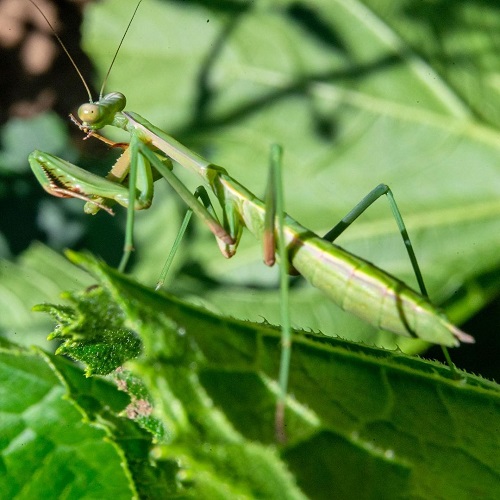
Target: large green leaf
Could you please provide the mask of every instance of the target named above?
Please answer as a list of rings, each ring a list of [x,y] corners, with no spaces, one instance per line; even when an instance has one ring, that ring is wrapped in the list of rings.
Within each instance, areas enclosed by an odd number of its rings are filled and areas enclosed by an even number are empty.
[[[0,352],[0,370],[1,386],[0,412],[2,425],[0,485],[3,497],[20,499],[37,498],[110,498],[131,498],[136,491],[126,459],[125,446],[116,445],[121,433],[127,434],[130,439],[147,442],[150,438],[125,420],[121,421],[114,416],[128,404],[128,397],[118,392],[112,385],[101,380],[89,380],[82,377],[81,370],[59,358],[53,358],[41,352],[32,352],[6,345],[4,340]],[[134,457],[132,452],[129,457],[147,462],[144,453]]]
[[[131,471],[130,484],[140,488],[173,486],[197,498],[292,498],[300,495],[286,469],[292,472],[302,492],[312,498],[467,498],[475,496],[493,499],[500,489],[500,463],[498,433],[492,432],[500,423],[500,391],[497,385],[461,371],[459,380],[451,378],[448,367],[404,355],[313,334],[295,332],[290,378],[290,399],[286,414],[287,443],[278,448],[281,464],[276,453],[273,426],[279,354],[279,330],[271,326],[222,318],[164,293],[156,293],[87,256],[73,255],[72,259],[91,270],[100,285],[70,296],[71,306],[51,308],[58,320],[56,335],[66,340],[64,352],[87,362],[87,372],[111,371],[109,352],[124,353],[124,331],[142,341],[142,353],[129,351],[129,374],[121,368],[113,374],[119,388],[132,398],[126,409],[132,427],[128,430],[121,406],[114,405],[113,392],[83,382],[83,375],[56,361],[48,363],[68,387],[68,396],[91,422],[97,418],[105,430],[116,419],[107,440],[124,450],[124,463],[144,466]],[[142,456],[131,462],[129,437],[139,433],[132,423],[149,432],[157,445],[143,441]],[[160,474],[170,462],[178,465],[170,484]],[[20,391],[6,390],[1,402],[8,407]],[[38,360],[24,356],[24,371],[36,371]],[[150,448],[153,469],[149,471],[144,453]],[[143,480],[156,469],[157,479],[153,484]],[[14,377],[17,384],[32,381],[26,377]],[[11,427],[19,420],[16,413],[10,417]],[[4,375],[6,382],[13,376],[6,368]],[[5,472],[13,474],[10,461]],[[14,362],[7,355],[5,365]]]
[[[436,4],[338,1],[219,3],[146,1],[141,6],[109,79],[107,90],[119,90],[127,94],[129,107],[214,161],[257,194],[264,192],[269,144],[277,141],[285,147],[285,176],[288,213],[320,233],[328,229],[373,187],[383,181],[392,187],[404,215],[433,298],[447,303],[457,320],[465,318],[492,296],[489,287],[472,302],[462,301],[469,289],[477,290],[483,277],[498,271],[498,246],[500,242],[500,174],[497,164],[499,137],[493,108],[500,98],[487,85],[495,49],[494,31],[500,15],[494,8],[488,13],[492,28],[478,32],[477,18],[484,6],[480,1],[454,5],[452,22],[445,31],[433,24],[444,8]],[[262,267],[260,245],[249,237],[231,263],[222,261],[210,236],[203,237],[197,232],[183,253],[184,262],[200,264],[197,274],[206,274],[222,287],[210,287],[203,296],[226,313],[257,320],[260,316],[277,322],[276,291],[261,294],[247,286],[266,287],[275,282],[275,274]],[[370,209],[338,242],[411,283],[415,282],[390,212],[383,200]],[[137,230],[138,251],[137,276],[154,283],[170,240],[157,237],[178,225],[171,193],[161,190],[151,211],[139,218]],[[90,9],[85,40],[103,74],[131,13],[120,1],[109,1]],[[295,325],[337,332],[366,339],[370,332],[365,326],[345,318],[315,291],[301,286],[294,291]],[[176,278],[175,293],[203,294],[199,281]],[[488,109],[476,96],[487,91]]]

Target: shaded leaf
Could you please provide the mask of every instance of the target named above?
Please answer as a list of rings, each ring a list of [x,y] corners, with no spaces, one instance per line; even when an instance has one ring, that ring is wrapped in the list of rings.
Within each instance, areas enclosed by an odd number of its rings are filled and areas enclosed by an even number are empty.
[[[426,14],[433,20],[440,6],[423,8],[415,21],[411,2],[385,8],[378,2],[330,2],[317,0],[306,5],[294,2],[213,5],[203,3],[149,2],[142,5],[107,85],[128,94],[128,106],[220,165],[257,194],[264,192],[269,146],[273,141],[284,145],[287,206],[291,215],[320,233],[325,232],[374,186],[383,181],[392,187],[404,215],[431,292],[431,297],[447,306],[457,319],[463,319],[492,298],[497,288],[489,289],[469,303],[461,299],[483,282],[477,278],[498,271],[499,218],[498,131],[480,112],[475,91],[484,90],[492,68],[486,65],[497,48],[492,34],[500,13],[492,8],[492,31],[482,37],[481,58],[477,59],[473,82],[459,78],[470,53],[470,41],[478,35],[472,28],[483,3],[474,1],[453,12],[454,23],[445,30],[426,31]],[[274,322],[278,317],[273,294],[256,293],[275,279],[261,266],[260,244],[247,240],[231,263],[222,262],[210,236],[201,239],[198,232],[182,254],[186,269],[196,262],[206,285],[190,278],[175,277],[175,293],[202,295],[225,313],[255,320],[261,315]],[[411,270],[389,209],[380,201],[338,241],[412,284]],[[154,283],[166,252],[156,236],[170,230],[171,202],[159,202],[138,224],[139,256],[137,274],[144,280]],[[130,13],[117,1],[93,7],[85,40],[103,72]],[[339,321],[349,326],[337,330],[367,341],[375,333],[349,318],[338,320],[340,312],[313,291],[297,286],[295,303],[315,303],[293,318],[297,326],[328,331]],[[457,42],[457,48],[440,57],[446,37]],[[489,93],[492,104],[499,96]]]

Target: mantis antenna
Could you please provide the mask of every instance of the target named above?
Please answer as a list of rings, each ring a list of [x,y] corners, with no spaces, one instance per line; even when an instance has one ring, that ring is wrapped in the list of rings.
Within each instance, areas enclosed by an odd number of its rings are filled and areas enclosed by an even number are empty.
[[[87,83],[74,60],[67,49],[46,15],[43,12],[38,5],[35,4],[33,0],[29,0],[32,5],[37,9],[45,20],[52,31],[57,40],[68,57],[76,71],[82,81],[85,88],[88,94],[90,102],[92,102],[92,97],[90,89]]]
[[[93,103],[92,95],[89,87],[86,81],[73,58],[72,57],[66,47],[49,20],[40,8],[33,0],[29,0],[32,5],[38,10],[47,23],[57,40],[69,59],[83,83],[89,97],[89,102]],[[131,18],[116,50],[110,65],[105,76],[99,95],[99,99],[102,99],[104,88],[107,82],[110,73],[119,52],[139,7],[143,0],[139,0],[136,6]]]
[[[107,82],[110,73],[125,38],[134,19],[136,14],[139,7],[143,0],[139,0],[136,6],[131,18],[121,39],[117,49],[114,55],[110,65],[103,81],[99,95],[99,99],[101,99],[103,95],[104,88]]]

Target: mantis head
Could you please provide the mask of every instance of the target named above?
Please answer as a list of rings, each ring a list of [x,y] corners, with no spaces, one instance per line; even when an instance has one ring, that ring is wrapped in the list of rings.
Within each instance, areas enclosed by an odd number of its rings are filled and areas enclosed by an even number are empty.
[[[126,98],[121,92],[114,92],[108,94],[101,98],[95,103],[86,103],[80,106],[78,110],[78,116],[82,122],[82,126],[91,130],[97,130],[112,123],[116,113],[117,113],[123,110],[126,104]]]

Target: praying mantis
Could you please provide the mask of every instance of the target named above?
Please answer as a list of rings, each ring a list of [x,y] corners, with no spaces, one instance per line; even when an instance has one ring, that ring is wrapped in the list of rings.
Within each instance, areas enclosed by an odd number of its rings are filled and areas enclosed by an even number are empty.
[[[80,75],[89,95],[89,102],[80,107],[75,122],[85,133],[109,144],[116,145],[96,132],[106,126],[117,127],[129,134],[129,143],[119,145],[125,150],[104,179],[51,154],[37,150],[30,154],[29,162],[35,176],[49,194],[65,198],[78,198],[86,202],[85,213],[93,214],[101,210],[113,213],[112,205],[117,203],[127,208],[127,219],[124,252],[118,270],[124,271],[132,251],[135,211],[149,208],[153,199],[155,181],[163,177],[187,205],[188,211],[183,230],[192,212],[196,214],[213,233],[223,255],[228,258],[234,256],[245,227],[263,242],[264,263],[274,265],[278,253],[282,297],[282,356],[280,365],[278,402],[276,414],[276,431],[279,441],[284,439],[284,414],[291,349],[287,294],[287,273],[299,274],[347,311],[378,328],[404,336],[417,338],[446,347],[473,342],[473,338],[456,327],[430,303],[409,236],[391,190],[384,184],[379,185],[364,198],[330,231],[322,238],[304,227],[283,212],[283,196],[281,186],[281,147],[272,146],[270,176],[266,199],[262,201],[237,181],[223,168],[214,164],[192,151],[136,113],[126,110],[125,96],[117,91],[103,95],[106,77],[98,100],[94,102],[84,78]],[[420,288],[420,293],[415,292],[401,281],[365,260],[335,245],[335,239],[376,200],[383,195],[387,196]],[[173,162],[196,175],[203,184],[194,195],[175,174]],[[142,0],[137,5],[119,46],[118,51],[139,6]],[[208,190],[217,201],[219,209],[212,207]],[[165,279],[166,268],[160,277],[158,289]]]

